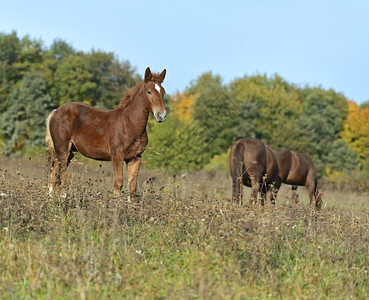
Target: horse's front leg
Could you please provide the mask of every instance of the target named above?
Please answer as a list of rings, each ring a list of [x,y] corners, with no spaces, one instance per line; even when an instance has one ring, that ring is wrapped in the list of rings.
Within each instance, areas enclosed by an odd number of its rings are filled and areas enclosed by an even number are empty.
[[[129,190],[128,202],[135,199],[136,190],[137,186],[137,179],[138,173],[142,159],[142,157],[141,156],[133,159],[128,162],[127,163],[128,183],[128,192]]]
[[[120,196],[122,187],[123,185],[123,154],[121,153],[116,153],[113,155],[112,156],[113,169],[114,177],[114,193],[116,196]]]
[[[308,182],[306,184],[306,188],[308,192],[310,199],[310,206],[313,210],[315,208],[316,204],[316,187],[314,183]]]

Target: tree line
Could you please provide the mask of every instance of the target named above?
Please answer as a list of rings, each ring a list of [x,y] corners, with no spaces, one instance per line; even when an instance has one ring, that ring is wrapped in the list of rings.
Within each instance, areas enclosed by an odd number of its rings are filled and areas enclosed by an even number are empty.
[[[321,175],[337,172],[348,172],[358,169],[369,171],[369,102],[360,106],[333,90],[326,90],[320,87],[301,87],[288,82],[278,75],[268,76],[260,74],[238,78],[225,85],[219,75],[208,72],[191,81],[183,92],[165,98],[168,113],[168,119],[160,125],[150,121],[149,128],[149,145],[143,156],[147,166],[153,168],[163,168],[173,172],[198,170],[213,165],[226,166],[229,147],[240,137],[256,137],[275,147],[285,147],[298,152],[306,152],[311,155]],[[126,89],[142,80],[128,60],[120,60],[112,53],[95,50],[86,53],[75,49],[64,40],[55,40],[49,48],[41,41],[27,36],[20,38],[15,31],[9,34],[0,33],[0,135],[1,151],[8,155],[27,152],[33,149],[44,149],[44,120],[51,110],[69,101],[81,101],[101,109],[112,109],[118,104]]]
[[[18,38],[16,31],[9,34],[0,33],[0,140],[3,152],[8,155],[21,152],[30,149],[43,147],[45,130],[44,122],[47,115],[55,108],[67,102],[74,101],[84,102],[101,109],[111,109],[119,103],[119,99],[127,88],[135,85],[140,79],[135,70],[127,60],[120,60],[112,53],[95,50],[86,53],[76,50],[64,40],[55,40],[50,47],[46,47],[41,40],[32,39],[28,36]]]
[[[256,137],[276,148],[286,147],[296,152],[306,152],[310,154],[321,176],[339,173],[346,173],[356,170],[365,171],[369,176],[369,112],[368,103],[364,103],[360,106],[331,89],[327,90],[320,87],[300,87],[288,82],[278,75],[268,76],[264,75],[244,76],[224,85],[221,76],[207,72],[192,81],[184,91],[171,97],[169,105],[171,111],[165,123],[151,126],[149,150],[145,155],[149,166],[166,168],[176,172],[183,170],[196,170],[212,166],[228,167],[228,155],[231,145],[240,137]]]

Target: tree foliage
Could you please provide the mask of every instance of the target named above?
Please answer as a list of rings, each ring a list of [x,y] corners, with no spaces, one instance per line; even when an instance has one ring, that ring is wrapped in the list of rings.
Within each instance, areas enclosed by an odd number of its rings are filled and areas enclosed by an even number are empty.
[[[301,88],[287,82],[277,75],[269,77],[262,75],[247,76],[234,80],[225,86],[220,76],[208,72],[203,74],[193,81],[183,94],[177,94],[169,104],[172,112],[167,121],[167,125],[154,125],[149,137],[151,146],[162,145],[162,149],[154,158],[149,166],[156,167],[165,167],[173,171],[201,169],[207,164],[223,166],[228,163],[227,152],[234,141],[242,137],[255,137],[261,139],[274,147],[286,147],[297,152],[307,152],[312,156],[321,176],[326,170],[340,172],[353,169],[358,165],[357,154],[346,139],[342,139],[341,135],[348,113],[348,102],[344,96],[332,90],[325,90],[319,87],[307,87]]]
[[[44,80],[39,72],[30,72],[25,75],[20,84],[19,88],[14,90],[10,97],[10,107],[1,115],[1,128],[4,135],[6,143],[5,152],[8,154],[15,151],[22,150],[25,146],[36,147],[43,145],[45,131],[44,128],[45,119],[52,106],[51,96],[47,94],[45,79]]]
[[[355,102],[349,101],[349,113],[347,119],[344,124],[344,128],[342,132],[342,137],[355,152],[358,153],[359,158],[362,163],[369,158],[369,107],[360,108]]]
[[[206,143],[206,136],[196,120],[194,120],[192,115],[194,99],[198,94],[188,94],[177,94],[174,100],[170,101],[171,112],[165,122],[161,124],[154,124],[149,133],[149,148],[144,154],[144,160],[150,168],[163,168],[175,173],[183,170],[192,171],[201,169],[210,159],[210,152],[208,148],[209,144]]]
[[[247,76],[233,81],[230,85],[231,98],[235,100],[239,107],[240,115],[238,123],[235,128],[235,138],[246,137],[254,137],[262,139],[276,147],[283,147],[296,148],[296,138],[297,132],[293,125],[294,122],[301,112],[301,103],[295,88],[276,75],[270,78],[265,75],[257,75],[255,76]]]
[[[176,173],[182,170],[192,171],[204,168],[207,164],[223,166],[228,164],[228,151],[236,139],[243,137],[256,137],[275,147],[286,147],[297,152],[306,152],[311,155],[321,176],[326,172],[343,172],[354,169],[360,162],[363,167],[369,165],[369,106],[368,102],[359,106],[333,90],[326,90],[320,87],[299,87],[288,82],[278,75],[268,76],[260,74],[238,78],[225,84],[220,76],[207,71],[191,82],[183,92],[172,96],[165,96],[165,104],[168,114],[167,120],[162,125],[149,120],[149,144],[144,156],[146,164],[153,168],[164,168]],[[117,104],[127,88],[135,85],[140,79],[129,61],[120,60],[112,53],[95,50],[86,53],[76,50],[63,40],[55,40],[49,48],[45,47],[42,41],[32,39],[27,36],[20,38],[13,32],[9,34],[0,33],[0,143],[7,154],[22,151],[27,147],[37,147],[43,144],[44,128],[44,119],[53,108],[70,101],[83,101],[101,109],[111,109]]]
[[[0,131],[0,141],[6,153],[10,154],[18,151],[22,151],[24,147],[36,147],[43,144],[44,136],[44,118],[53,108],[70,101],[83,101],[103,109],[111,109],[118,104],[126,89],[139,81],[139,77],[128,61],[118,60],[115,54],[92,50],[89,54],[77,51],[63,40],[55,40],[49,48],[45,47],[41,40],[31,39],[28,35],[20,39],[15,32],[9,34],[0,33],[0,116],[1,120]]]

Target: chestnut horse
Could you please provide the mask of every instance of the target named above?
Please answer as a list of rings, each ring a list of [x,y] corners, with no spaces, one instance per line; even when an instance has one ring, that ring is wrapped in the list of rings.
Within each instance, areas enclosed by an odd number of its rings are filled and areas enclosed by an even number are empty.
[[[265,201],[274,203],[276,195],[280,186],[280,182],[278,179],[279,169],[277,160],[270,146],[255,138],[243,138],[236,141],[233,145],[230,152],[230,171],[232,179],[232,200],[242,204],[242,185],[244,185],[252,188],[250,196],[250,200],[252,203],[256,203],[258,192],[260,192],[262,196],[262,205]]]
[[[165,91],[161,85],[166,75],[165,69],[159,74],[153,74],[148,67],[142,82],[133,87],[121,102],[114,110],[108,111],[98,110],[84,103],[72,102],[64,104],[50,114],[46,122],[46,142],[51,170],[49,186],[49,193],[57,185],[62,187],[62,193],[65,197],[65,186],[66,170],[76,151],[89,158],[105,161],[112,161],[114,174],[114,195],[120,195],[123,183],[123,162],[125,161],[127,165],[129,195],[127,200],[134,199],[137,185],[137,177],[142,158],[141,155],[144,151],[148,142],[146,129],[149,113],[153,115],[157,122],[163,122],[166,117],[166,111],[164,107],[163,98]]]
[[[320,209],[322,204],[322,196],[325,191],[317,191],[317,172],[313,162],[309,155],[305,153],[296,153],[288,149],[284,148],[278,149],[272,149],[278,161],[279,167],[279,177],[282,182],[287,184],[292,185],[292,200],[297,202],[298,195],[296,191],[298,186],[305,186],[308,192],[310,199],[310,206],[314,206],[318,209]]]

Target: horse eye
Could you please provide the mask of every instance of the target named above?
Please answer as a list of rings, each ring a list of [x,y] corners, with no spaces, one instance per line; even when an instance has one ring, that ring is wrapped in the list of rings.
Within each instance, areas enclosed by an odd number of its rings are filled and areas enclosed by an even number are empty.
[[[150,96],[152,93],[151,91],[147,91],[147,92]]]

